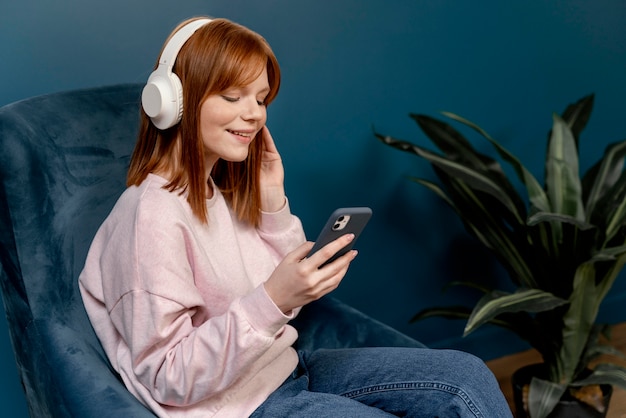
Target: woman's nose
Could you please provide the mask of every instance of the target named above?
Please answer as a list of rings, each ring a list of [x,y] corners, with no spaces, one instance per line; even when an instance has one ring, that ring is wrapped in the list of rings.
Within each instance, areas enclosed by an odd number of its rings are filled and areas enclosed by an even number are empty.
[[[259,104],[255,98],[250,98],[252,99],[247,99],[242,117],[247,120],[257,120],[263,118],[265,110],[265,107],[261,104]]]

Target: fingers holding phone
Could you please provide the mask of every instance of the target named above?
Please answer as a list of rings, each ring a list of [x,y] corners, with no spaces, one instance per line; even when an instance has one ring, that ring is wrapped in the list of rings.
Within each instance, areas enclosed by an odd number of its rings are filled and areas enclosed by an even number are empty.
[[[265,284],[266,291],[275,304],[285,313],[318,299],[336,289],[347,272],[351,262],[356,258],[357,251],[352,248],[372,214],[371,209],[367,208],[341,208],[332,213],[321,231],[315,243],[307,242],[288,254],[278,266]]]
[[[347,233],[336,238],[332,241],[317,250],[313,249],[307,254],[306,261],[312,264],[318,269],[324,268],[336,262],[336,265],[341,265],[348,264],[357,256],[357,251],[353,249],[353,242],[356,238],[354,233]]]
[[[329,250],[324,251],[326,257],[318,267],[321,268],[337,259],[350,251],[371,217],[372,213],[371,209],[366,207],[354,207],[352,208],[339,208],[332,213],[316,239],[315,244],[307,256],[309,258],[333,241],[342,236],[350,234],[353,236],[346,245],[334,253],[328,254]]]
[[[337,288],[346,273],[351,262],[356,255],[356,251],[351,251],[320,270],[319,266],[327,260],[327,256],[335,253],[354,239],[349,235],[345,235],[330,243],[310,258],[304,258],[314,244],[310,242],[305,243],[287,255],[264,284],[266,292],[276,305],[283,313],[287,314],[292,310],[318,299]]]

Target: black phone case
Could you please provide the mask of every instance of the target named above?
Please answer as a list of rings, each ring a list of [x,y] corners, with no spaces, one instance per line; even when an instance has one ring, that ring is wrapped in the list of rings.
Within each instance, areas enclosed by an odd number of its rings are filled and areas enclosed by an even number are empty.
[[[320,268],[331,262],[350,251],[353,247],[372,215],[372,210],[367,207],[354,207],[350,208],[340,208],[336,210],[331,214],[315,242],[314,246],[307,256],[307,258],[326,245],[339,237],[348,233],[352,233],[356,236],[350,243],[321,265]]]

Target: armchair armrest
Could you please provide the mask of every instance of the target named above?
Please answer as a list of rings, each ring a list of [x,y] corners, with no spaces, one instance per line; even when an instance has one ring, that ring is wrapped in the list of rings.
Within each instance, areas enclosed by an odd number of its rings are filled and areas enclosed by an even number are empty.
[[[309,351],[319,348],[385,347],[412,347],[425,348],[425,345],[374,319],[335,298],[327,296],[304,307],[298,316],[290,323],[299,331],[299,336],[296,349]]]

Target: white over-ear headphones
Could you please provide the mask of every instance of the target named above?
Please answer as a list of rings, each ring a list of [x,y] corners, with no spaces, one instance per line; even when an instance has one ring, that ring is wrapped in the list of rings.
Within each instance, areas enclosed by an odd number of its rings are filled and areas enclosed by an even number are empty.
[[[211,19],[199,19],[191,22],[179,29],[171,38],[163,50],[157,68],[149,77],[147,83],[142,92],[142,106],[146,114],[150,117],[153,124],[159,129],[163,130],[174,126],[181,120],[183,109],[183,94],[181,81],[172,71],[177,55],[184,44],[198,29],[211,21]]]

